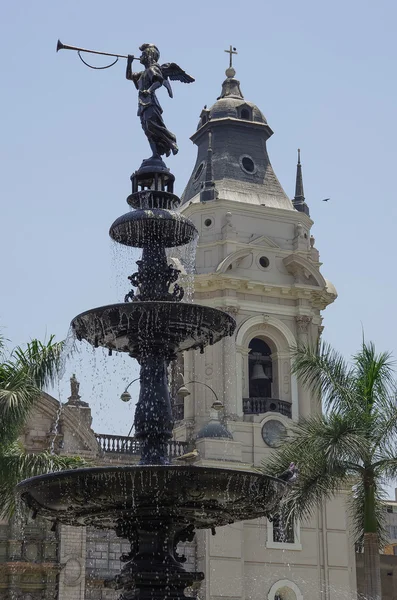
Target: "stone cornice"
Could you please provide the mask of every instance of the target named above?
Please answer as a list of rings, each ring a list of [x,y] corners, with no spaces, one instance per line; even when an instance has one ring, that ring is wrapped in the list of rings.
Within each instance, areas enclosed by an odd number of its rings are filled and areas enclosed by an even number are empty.
[[[273,132],[267,124],[256,121],[243,121],[239,118],[227,117],[222,118],[212,119],[202,125],[189,139],[194,143],[195,143],[206,133],[208,129],[212,129],[215,127],[229,123],[237,126],[247,128],[248,125],[251,129],[255,129],[254,128],[268,132],[270,137]]]
[[[263,295],[275,298],[306,299],[310,301],[313,306],[322,310],[336,299],[335,295],[328,292],[326,288],[299,283],[297,282],[291,285],[283,285],[271,284],[250,280],[246,278],[232,277],[226,274],[218,274],[211,273],[207,274],[200,274],[195,276],[195,293],[202,293],[215,292],[229,290],[238,291],[245,294],[259,295]],[[200,298],[200,303],[204,300]]]
[[[186,216],[190,217],[196,213],[207,212],[210,210],[222,207],[226,210],[230,210],[233,214],[247,216],[247,210],[253,216],[264,218],[267,220],[273,220],[278,222],[283,221],[295,224],[299,222],[303,224],[309,229],[313,225],[313,221],[305,214],[297,211],[277,208],[254,204],[222,199],[221,197],[209,204],[200,203],[199,200],[195,201],[191,200],[181,206],[180,211]]]

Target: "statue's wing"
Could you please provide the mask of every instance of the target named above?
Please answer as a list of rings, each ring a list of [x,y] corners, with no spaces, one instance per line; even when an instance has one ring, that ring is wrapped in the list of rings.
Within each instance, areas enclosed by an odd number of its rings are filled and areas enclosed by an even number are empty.
[[[188,74],[175,63],[166,63],[161,66],[161,70],[164,77],[166,79],[168,78],[172,80],[176,80],[180,81],[184,83],[191,83],[196,80]]]

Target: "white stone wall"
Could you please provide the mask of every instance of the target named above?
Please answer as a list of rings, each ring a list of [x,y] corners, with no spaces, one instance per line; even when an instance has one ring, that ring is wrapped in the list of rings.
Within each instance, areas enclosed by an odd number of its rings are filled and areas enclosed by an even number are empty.
[[[236,337],[206,349],[204,353],[185,352],[185,381],[194,379],[210,386],[224,403],[224,421],[234,438],[233,442],[218,440],[199,439],[196,444],[199,454],[198,464],[244,469],[260,466],[272,450],[263,441],[261,432],[264,423],[270,419],[280,420],[288,428],[291,421],[320,411],[319,399],[312,396],[291,374],[291,347],[297,344],[317,343],[322,331],[321,311],[336,298],[336,291],[322,276],[319,270],[319,255],[310,239],[311,220],[301,213],[219,200],[202,205],[196,199],[182,210],[194,222],[200,234],[196,263],[195,301],[229,311],[237,321]],[[344,498],[339,498],[325,506],[310,522],[301,523],[293,544],[273,543],[272,528],[265,520],[240,523],[217,529],[215,537],[208,531],[197,533],[197,565],[206,575],[198,597],[208,600],[228,599],[273,600],[276,594],[284,600],[329,600],[354,595],[356,586],[354,548],[349,535]],[[249,396],[248,365],[249,343],[253,337],[261,337],[272,350],[273,377],[272,390],[274,396],[291,404],[292,419],[275,412],[255,415],[244,414],[242,399]],[[191,394],[186,400],[190,422],[181,423],[174,433],[178,439],[186,439],[189,431],[197,432],[209,419],[209,411],[215,395],[208,388],[196,384],[188,388]],[[259,260],[262,255],[269,260],[269,268],[262,268]]]

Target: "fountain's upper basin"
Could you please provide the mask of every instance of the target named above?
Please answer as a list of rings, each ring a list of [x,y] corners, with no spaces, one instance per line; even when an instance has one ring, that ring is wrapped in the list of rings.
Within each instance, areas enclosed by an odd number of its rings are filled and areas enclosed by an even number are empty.
[[[148,246],[159,245],[167,248],[184,245],[192,241],[198,234],[197,230],[193,223],[185,216],[174,211],[157,208],[151,209],[138,209],[125,214],[118,218],[111,226],[109,232],[111,238],[117,242],[127,246],[143,248]]]
[[[25,480],[18,485],[18,492],[29,507],[45,518],[76,526],[92,526],[105,529],[115,529],[121,521],[140,522],[148,518],[162,518],[200,528],[208,528],[226,525],[236,521],[247,520],[276,513],[286,485],[283,481],[254,472],[210,467],[169,465],[171,466],[134,466],[100,467],[72,470],[38,476]]]
[[[114,304],[92,309],[81,314],[73,319],[72,326],[79,340],[84,339],[95,347],[102,346],[114,351],[126,352],[137,358],[147,355],[149,351],[171,355],[188,349],[201,348],[218,341],[224,337],[233,333],[236,325],[234,319],[224,311],[200,305],[177,302],[153,302],[151,301]]]

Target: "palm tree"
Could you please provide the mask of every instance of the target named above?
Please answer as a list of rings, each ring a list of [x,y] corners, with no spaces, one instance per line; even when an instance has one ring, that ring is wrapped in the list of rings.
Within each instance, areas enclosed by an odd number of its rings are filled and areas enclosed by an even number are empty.
[[[356,542],[364,547],[365,596],[373,600],[381,600],[380,549],[387,539],[385,525],[385,486],[389,480],[397,476],[397,423],[396,386],[393,376],[393,366],[390,354],[386,353],[377,354],[373,343],[367,343],[363,340],[361,348],[349,364],[327,344],[314,348],[301,346],[294,350],[294,363],[293,370],[300,380],[315,395],[322,398],[325,413],[312,416],[296,424],[281,447],[277,449],[263,469],[266,474],[282,473],[292,461],[299,466],[299,476],[295,484],[291,485],[282,505],[286,520],[309,517],[325,501],[339,493],[348,491],[348,500]]]
[[[45,386],[56,381],[61,367],[63,342],[55,342],[52,335],[46,344],[35,339],[28,343],[26,348],[17,347],[9,354],[6,349],[4,337],[0,335],[0,518],[10,518],[15,510],[16,502],[15,487],[17,483],[26,478],[43,473],[81,466],[85,464],[80,458],[55,455],[49,452],[31,453],[26,452],[19,439],[31,411]]]

